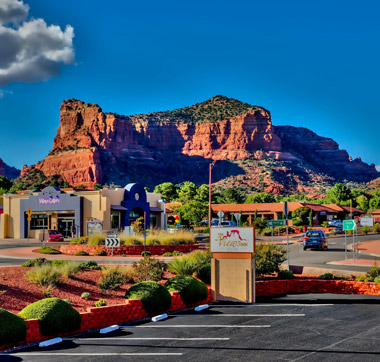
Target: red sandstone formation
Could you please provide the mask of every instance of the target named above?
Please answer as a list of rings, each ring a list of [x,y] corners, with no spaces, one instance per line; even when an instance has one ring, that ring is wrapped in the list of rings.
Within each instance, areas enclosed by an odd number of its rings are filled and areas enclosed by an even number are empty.
[[[64,180],[73,185],[83,184],[90,188],[97,183],[115,182],[123,186],[128,182],[139,182],[150,186],[166,181],[179,182],[191,179],[198,183],[207,183],[207,164],[212,160],[220,160],[219,168],[224,167],[225,176],[219,175],[219,179],[234,175],[245,174],[249,178],[249,170],[227,162],[249,159],[257,160],[270,158],[296,164],[305,163],[308,169],[331,175],[336,179],[342,178],[358,181],[368,181],[379,176],[374,167],[366,164],[359,159],[351,161],[346,151],[340,149],[332,139],[320,137],[308,129],[284,126],[280,127],[272,126],[270,112],[264,109],[221,96],[217,96],[203,103],[173,111],[133,116],[122,116],[110,113],[104,113],[98,105],[85,103],[74,99],[64,101],[61,106],[60,124],[53,145],[53,149],[43,161],[32,167],[38,168],[47,176],[60,174]],[[267,186],[267,190],[278,193],[288,187],[283,182]],[[282,172],[279,168],[279,174],[292,170],[292,166],[287,165]],[[32,168],[24,167],[21,174],[29,172]]]

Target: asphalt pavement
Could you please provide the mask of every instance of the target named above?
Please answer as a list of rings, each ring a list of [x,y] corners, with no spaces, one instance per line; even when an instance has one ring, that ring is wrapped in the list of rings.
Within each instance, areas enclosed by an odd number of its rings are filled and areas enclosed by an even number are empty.
[[[358,296],[339,296],[327,294],[309,294],[263,300],[254,305],[217,304],[202,312],[190,311],[170,314],[168,319],[159,322],[145,321],[137,323],[122,325],[118,331],[108,335],[102,335],[97,332],[64,338],[63,343],[43,348],[36,346],[22,349],[7,355],[0,355],[0,361],[54,362],[115,361],[224,361],[333,361],[349,361],[353,362],[378,361],[380,357],[380,347],[377,336],[380,332],[380,297]]]

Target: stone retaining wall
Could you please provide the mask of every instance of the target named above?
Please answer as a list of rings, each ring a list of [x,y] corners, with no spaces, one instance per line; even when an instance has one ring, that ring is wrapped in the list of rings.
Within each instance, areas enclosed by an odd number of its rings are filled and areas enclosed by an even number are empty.
[[[147,245],[146,250],[151,252],[152,255],[161,255],[167,252],[179,251],[185,254],[195,250],[202,249],[203,245],[193,244],[187,245]],[[108,256],[112,255],[112,248],[107,248],[103,245],[90,245],[82,244],[78,245],[74,244],[70,244],[66,245],[61,245],[60,250],[63,254],[74,255],[80,251],[84,251],[89,254],[93,256],[96,250],[104,250]],[[122,246],[113,248],[113,255],[140,255],[144,250],[144,245],[122,245]]]

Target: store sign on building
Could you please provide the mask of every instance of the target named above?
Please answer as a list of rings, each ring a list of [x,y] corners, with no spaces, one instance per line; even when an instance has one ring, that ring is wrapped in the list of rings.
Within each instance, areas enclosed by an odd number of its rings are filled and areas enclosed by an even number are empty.
[[[60,203],[60,197],[58,196],[51,196],[49,197],[40,197],[39,200],[39,204],[42,205],[56,205]]]
[[[254,234],[253,228],[227,227],[214,227],[209,231],[211,231],[210,240],[210,248],[211,252],[227,252],[252,253],[254,250]]]

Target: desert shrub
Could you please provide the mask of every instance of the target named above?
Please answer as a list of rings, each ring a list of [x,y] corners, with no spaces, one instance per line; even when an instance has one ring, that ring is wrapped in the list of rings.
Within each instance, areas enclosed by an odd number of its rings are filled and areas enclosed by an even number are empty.
[[[366,274],[366,281],[373,282],[375,278],[380,276],[380,267],[378,267],[376,262],[376,260],[374,264],[371,268]]]
[[[77,256],[88,256],[89,254],[83,250],[81,250],[79,251],[73,255]]]
[[[124,254],[120,254],[121,257],[126,257],[128,255]]]
[[[293,279],[294,277],[294,275],[292,271],[290,270],[279,270],[278,275],[277,274],[278,279]]]
[[[117,289],[123,284],[130,281],[131,279],[126,269],[123,269],[118,266],[111,266],[102,269],[102,275],[97,285],[103,293],[108,294],[113,290]]]
[[[61,254],[61,252],[59,250],[52,248],[49,246],[43,246],[37,249],[38,254],[39,253],[44,254]]]
[[[375,283],[380,283],[380,277],[375,277],[374,280]]]
[[[27,331],[27,326],[25,321],[20,317],[5,310],[0,308],[0,346],[7,344],[13,344],[25,340]]]
[[[380,224],[379,223],[375,223],[373,228],[374,232],[379,233],[380,231]]]
[[[49,265],[38,266],[34,267],[25,274],[26,279],[30,282],[38,285],[41,287],[43,295],[46,297],[49,297],[56,286],[63,283],[62,275],[63,275],[61,271],[57,268]]]
[[[85,298],[86,299],[90,298],[90,293],[88,292],[84,292],[81,294],[81,298]]]
[[[69,260],[52,260],[48,261],[48,264],[52,266],[58,267],[59,268],[64,266],[68,263],[72,261]]]
[[[319,276],[318,279],[325,280],[330,280],[334,279],[334,275],[333,274],[328,272],[329,273],[325,273]]]
[[[166,311],[170,308],[172,301],[171,295],[167,289],[156,282],[152,281],[144,281],[134,285],[128,289],[125,295],[126,299],[140,299],[146,312],[150,314],[157,314],[160,312]]]
[[[359,274],[361,275],[356,275],[355,277],[355,281],[364,282],[366,281],[366,275],[364,274]]]
[[[173,254],[170,252],[166,252],[161,256],[166,257],[171,257]]]
[[[185,275],[181,275],[170,279],[164,284],[165,288],[169,291],[178,291],[180,294],[184,304],[192,304],[207,299],[208,295],[208,289],[206,285],[193,277]]]
[[[256,272],[258,276],[263,276],[267,274],[271,274],[279,271],[280,266],[286,259],[286,252],[284,248],[280,246],[274,244],[268,243],[258,243],[256,246],[256,252],[254,253],[255,265]]]
[[[40,266],[47,263],[51,263],[45,258],[34,258],[36,259],[29,260],[22,264],[23,267],[29,267]]]
[[[269,236],[272,235],[272,228],[268,227],[264,228],[261,232],[261,235],[265,236]]]
[[[74,238],[69,241],[69,244],[77,244],[80,238],[78,237]]]
[[[103,299],[100,299],[94,303],[94,306],[97,307],[107,306],[107,302]]]
[[[101,249],[97,249],[94,251],[94,255],[97,256],[106,256],[107,254],[107,252],[105,250]]]
[[[69,304],[58,298],[46,298],[29,305],[18,314],[25,319],[38,319],[41,335],[54,335],[54,334],[70,332],[80,328],[81,322],[81,317],[78,311],[77,311]]]
[[[189,231],[181,230],[174,233],[160,232],[159,239],[161,245],[180,245],[193,244],[195,241],[195,234]]]
[[[152,255],[150,251],[143,251],[142,253],[141,251],[141,256],[145,257],[148,256],[148,257]]]
[[[62,264],[62,266],[58,268],[62,273],[62,275],[66,278],[74,278],[81,270],[79,263],[71,261],[67,261],[66,263]]]
[[[152,281],[157,281],[161,280],[164,274],[165,267],[165,263],[159,260],[150,258],[149,257],[145,257],[138,262],[139,263],[134,262],[132,268],[133,266],[133,277],[135,282]]]
[[[88,245],[105,245],[105,241],[106,237],[104,234],[94,234],[90,236],[89,235],[87,242]]]
[[[184,253],[177,250],[174,250],[172,253],[173,256],[182,256],[183,254]]]
[[[206,284],[210,284],[211,282],[211,264],[209,263],[207,263],[202,266],[199,269],[195,274],[196,277]]]
[[[97,262],[93,261],[84,261],[79,264],[80,269],[82,270],[87,269],[96,270],[100,270],[101,268],[102,267],[98,266]]]
[[[369,233],[371,229],[370,228],[368,225],[366,225],[362,227],[361,230],[362,233],[367,234]]]
[[[211,253],[208,251],[193,251],[193,252],[181,258],[176,258],[168,264],[168,270],[178,275],[192,275],[198,272],[203,265],[210,263],[211,259]]]

